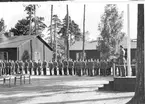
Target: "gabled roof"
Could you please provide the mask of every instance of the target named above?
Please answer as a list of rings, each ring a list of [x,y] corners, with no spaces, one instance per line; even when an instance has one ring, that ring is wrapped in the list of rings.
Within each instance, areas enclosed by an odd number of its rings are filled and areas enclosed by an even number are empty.
[[[97,48],[96,49],[97,43],[97,41],[87,42],[89,41],[85,42],[85,50],[96,50]],[[83,42],[84,41],[76,41],[70,48],[70,50],[82,50]]]
[[[137,48],[137,40],[135,39],[131,39],[133,40],[129,40],[131,41],[130,45],[131,49],[133,49]],[[126,49],[127,49],[127,38],[126,36],[120,44]]]
[[[85,42],[85,50],[96,50],[97,49],[97,45],[98,45],[97,41],[95,41],[87,42],[89,41]],[[70,48],[70,50],[82,50],[83,42],[84,41],[76,41]],[[119,44],[122,45],[126,50],[127,48],[127,37],[124,37],[123,41]],[[134,49],[137,47],[137,41],[133,40],[131,40],[131,48]]]
[[[42,42],[51,50],[53,49],[38,35],[28,35],[26,36],[15,36],[7,38],[6,39],[1,41],[0,44],[0,48],[14,48],[18,47],[22,44],[28,41],[34,39],[32,38],[37,38]]]

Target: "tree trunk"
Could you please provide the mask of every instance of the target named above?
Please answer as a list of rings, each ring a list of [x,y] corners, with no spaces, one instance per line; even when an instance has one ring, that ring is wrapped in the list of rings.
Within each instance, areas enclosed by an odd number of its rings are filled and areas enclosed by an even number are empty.
[[[137,32],[138,30],[137,37],[137,56],[136,54],[137,62],[137,69],[136,84],[135,93],[134,97],[126,104],[145,104],[145,98],[144,94],[145,96],[144,89],[144,4],[138,4],[138,26],[137,30],[138,28]]]

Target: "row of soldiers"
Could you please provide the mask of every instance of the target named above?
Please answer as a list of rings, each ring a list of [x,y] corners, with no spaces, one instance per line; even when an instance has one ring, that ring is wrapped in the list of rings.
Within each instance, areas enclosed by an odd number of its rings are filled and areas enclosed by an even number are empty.
[[[65,60],[61,61],[62,60],[56,61],[48,61],[50,62],[45,61],[37,60],[39,61],[25,60],[26,61],[19,60],[13,61],[15,60],[1,60],[0,63],[0,73],[1,75],[6,74],[14,74],[23,73],[32,75],[32,71],[34,74],[35,75],[48,75],[47,72],[47,68],[49,71],[49,75],[79,75],[77,76],[86,75],[90,76],[97,75],[110,75],[111,73],[111,69],[112,65],[110,61],[100,60],[100,62],[98,58],[98,60],[91,60],[93,59],[82,61],[84,60],[77,60],[73,61],[72,59],[67,60],[69,61]]]

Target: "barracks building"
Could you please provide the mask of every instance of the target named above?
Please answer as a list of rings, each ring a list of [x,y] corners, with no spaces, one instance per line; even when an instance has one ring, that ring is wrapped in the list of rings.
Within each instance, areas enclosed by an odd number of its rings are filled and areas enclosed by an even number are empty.
[[[97,41],[86,41],[85,44],[85,53],[86,59],[100,59],[100,53],[98,49],[97,48]],[[82,55],[82,49],[83,41],[78,41],[74,43],[70,48],[70,58],[74,60],[79,59],[81,59]],[[135,58],[136,54],[137,46],[137,41],[138,40],[135,39],[131,40],[131,62],[133,59],[137,59]],[[126,51],[125,56],[127,59],[127,37],[124,37],[124,38],[120,44],[121,45],[124,47],[125,51]]]
[[[13,36],[9,38],[3,37],[5,36],[1,37],[0,38],[0,59],[4,59],[7,60],[5,59],[14,60],[24,60],[28,59],[33,60],[39,60],[39,59],[43,61],[44,60],[48,61],[52,60],[53,54],[52,49],[39,35],[33,36],[35,35],[29,35],[31,36],[26,35],[28,36]]]

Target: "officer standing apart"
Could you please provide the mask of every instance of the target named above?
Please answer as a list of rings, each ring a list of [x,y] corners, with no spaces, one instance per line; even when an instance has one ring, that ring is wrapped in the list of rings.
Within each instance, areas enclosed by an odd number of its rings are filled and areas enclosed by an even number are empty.
[[[123,78],[126,74],[125,70],[126,72],[125,61],[125,51],[122,45],[120,45],[120,50],[119,63],[121,71],[122,76]]]

